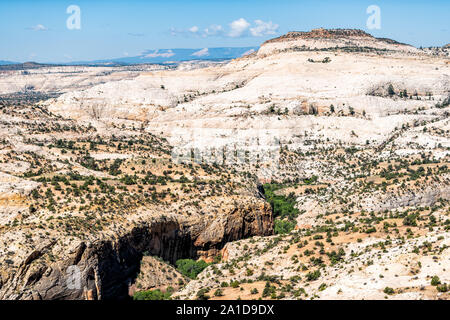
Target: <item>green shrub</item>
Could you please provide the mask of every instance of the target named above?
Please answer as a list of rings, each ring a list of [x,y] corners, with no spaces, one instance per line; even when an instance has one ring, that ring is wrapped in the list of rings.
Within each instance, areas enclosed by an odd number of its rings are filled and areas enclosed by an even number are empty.
[[[291,193],[287,196],[283,195],[276,195],[275,191],[283,188],[283,185],[275,184],[265,184],[263,188],[266,199],[270,204],[272,208],[272,212],[275,219],[275,223],[274,230],[276,234],[281,234],[288,233],[294,229],[296,224],[295,218],[299,215],[299,210],[295,208],[296,202],[295,194]]]
[[[192,279],[196,279],[197,275],[203,271],[209,264],[202,260],[197,261],[190,259],[181,259],[176,261],[176,265],[178,270],[184,275]]]
[[[266,297],[271,296],[271,297],[275,296],[276,298],[276,288],[269,283],[271,282],[266,282],[266,284],[262,294],[262,297]]]
[[[285,220],[275,220],[274,225],[274,230],[275,234],[285,234],[290,232],[295,228],[296,224],[296,223],[291,221]]]
[[[222,289],[218,289],[214,292],[214,296],[218,296],[219,297],[224,295],[223,292],[223,290]]]
[[[208,296],[207,294],[208,290],[206,289],[201,289],[197,292],[196,296],[198,301],[199,300],[209,300],[210,298],[209,294]]]
[[[406,216],[403,221],[403,225],[408,226],[417,226],[417,221],[416,223],[417,215],[418,214],[411,214],[407,216]]]
[[[393,85],[391,84],[389,84],[388,89],[388,94],[391,96],[395,95],[395,91]]]
[[[433,286],[437,286],[437,285],[441,284],[440,280],[438,276],[433,276],[431,281],[431,285]]]
[[[395,293],[394,289],[389,287],[384,287],[386,288],[382,291],[386,294],[391,295]]]
[[[170,300],[170,297],[172,293],[173,292],[169,290],[165,292],[164,292],[158,289],[153,290],[141,291],[136,292],[133,296],[133,300]]]
[[[436,287],[437,291],[441,292],[445,292],[449,291],[450,287],[449,289],[450,286],[449,286],[445,283],[441,285],[437,285]]]
[[[312,281],[317,280],[320,276],[321,274],[319,270],[315,270],[314,272],[310,272],[306,275],[307,281]]]

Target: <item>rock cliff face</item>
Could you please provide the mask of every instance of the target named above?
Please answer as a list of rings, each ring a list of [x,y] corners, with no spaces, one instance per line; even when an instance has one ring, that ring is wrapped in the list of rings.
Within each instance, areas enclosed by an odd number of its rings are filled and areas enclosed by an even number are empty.
[[[195,240],[194,245],[197,248],[201,248],[197,253],[207,260],[219,254],[221,250],[227,242],[233,241],[239,239],[247,238],[254,235],[271,235],[273,230],[273,220],[272,211],[269,204],[261,201],[255,204],[233,209],[229,215],[225,215],[215,220],[204,229]]]
[[[437,185],[428,187],[423,190],[406,192],[402,195],[398,195],[394,193],[387,193],[380,197],[368,197],[361,202],[364,209],[369,210],[381,211],[402,208],[424,206],[432,206],[441,199],[450,200],[450,187],[443,185]]]
[[[108,239],[89,242],[81,242],[65,259],[46,265],[39,263],[38,258],[49,253],[55,241],[32,252],[22,263],[15,274],[11,274],[9,279],[0,280],[0,299],[87,299],[91,300],[102,299],[122,299],[128,297],[128,288],[138,274],[144,252],[160,257],[172,263],[181,258],[211,258],[218,254],[227,242],[255,235],[271,235],[273,231],[273,218],[269,205],[261,200],[255,203],[235,208],[231,213],[209,221],[202,219],[191,221],[179,219],[175,217],[164,218],[136,226],[126,233],[115,239]]]
[[[223,257],[220,277],[212,266],[176,295],[182,298],[195,298],[199,289],[207,288],[224,290],[224,297],[258,299],[253,289],[263,292],[266,282],[253,283],[262,273],[282,279],[303,279],[291,282],[299,295],[306,288],[309,296],[340,297],[340,287],[334,287],[332,292],[319,289],[337,283],[334,275],[340,276],[344,296],[350,297],[354,286],[359,286],[360,297],[384,298],[383,288],[397,284],[397,270],[375,286],[376,294],[367,293],[366,279],[378,278],[401,244],[405,242],[404,274],[414,285],[404,281],[400,290],[416,290],[422,297],[420,286],[430,284],[427,275],[437,274],[448,283],[448,272],[437,267],[423,270],[419,282],[408,275],[418,236],[425,242],[435,237],[434,252],[424,245],[424,257],[439,256],[443,244],[448,245],[449,153],[449,61],[434,49],[420,50],[385,39],[378,39],[358,30],[317,30],[306,33],[292,33],[263,45],[257,54],[206,68],[141,72],[131,77],[106,75],[107,70],[87,68],[79,75],[96,81],[59,82],[58,68],[33,69],[30,84],[14,71],[0,79],[0,90],[16,92],[25,85],[41,92],[32,97],[12,94],[0,98],[2,117],[0,127],[0,299],[117,299],[126,298],[138,275],[155,269],[140,267],[143,256],[154,255],[172,263],[181,258],[200,258],[210,261],[220,253]],[[257,183],[271,183],[288,199],[295,199],[299,215],[285,229],[294,228],[289,234],[231,242],[248,237],[271,235],[274,228],[270,207],[257,193]],[[316,282],[307,281],[307,273],[316,271],[323,262],[329,267]],[[242,279],[242,288],[216,288],[218,279],[228,282]],[[365,262],[356,255],[352,265],[347,265],[341,250],[351,259],[358,248],[365,254]],[[323,239],[324,251],[317,252],[311,232]],[[368,271],[359,278],[352,278],[353,272],[367,267]],[[63,86],[56,97],[49,98],[55,84]],[[306,297],[285,293],[284,286],[278,289],[281,297]],[[367,245],[376,250],[370,254],[385,256],[378,261],[366,251]],[[151,288],[162,282],[155,279],[140,288]],[[382,241],[389,252],[371,246]],[[440,257],[443,266],[449,260],[445,254]],[[342,265],[345,269],[337,269],[334,264],[338,259]],[[46,100],[34,106],[29,103]],[[37,82],[52,86],[37,86]]]
[[[177,290],[190,280],[181,273],[173,266],[167,263],[160,258],[158,258],[151,256],[144,256],[140,264],[140,271],[134,284],[129,288],[130,295],[132,295],[138,291],[146,290],[159,289],[165,291],[171,287]]]

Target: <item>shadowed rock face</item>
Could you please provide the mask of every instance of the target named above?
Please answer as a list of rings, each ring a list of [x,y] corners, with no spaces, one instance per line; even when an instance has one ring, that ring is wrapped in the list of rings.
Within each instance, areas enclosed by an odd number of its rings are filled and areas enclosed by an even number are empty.
[[[171,218],[162,218],[157,221],[135,227],[128,233],[114,240],[101,240],[91,243],[81,242],[70,258],[45,266],[32,263],[39,257],[44,254],[54,243],[33,252],[23,263],[16,274],[2,285],[0,284],[0,299],[31,299],[35,300],[46,299],[87,299],[91,300],[104,299],[127,299],[129,285],[133,282],[139,272],[140,264],[144,252],[158,256],[172,263],[181,258],[194,258],[202,257],[208,260],[217,255],[227,242],[256,235],[263,236],[273,234],[273,219],[270,207],[266,202],[259,202],[234,209],[229,215],[225,215],[208,222],[200,220],[188,223]],[[74,269],[79,271],[80,278],[79,287],[72,276]]]

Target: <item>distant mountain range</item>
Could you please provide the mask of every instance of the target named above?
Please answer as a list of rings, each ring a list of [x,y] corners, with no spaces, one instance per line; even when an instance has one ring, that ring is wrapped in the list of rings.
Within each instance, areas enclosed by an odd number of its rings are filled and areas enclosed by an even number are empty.
[[[0,60],[0,65],[6,65],[17,64],[17,62],[8,61],[2,60]]]
[[[9,70],[17,69],[12,66],[15,65],[19,65],[20,69],[23,68],[38,67],[51,64],[64,65],[118,65],[141,64],[169,64],[195,60],[206,61],[220,61],[234,59],[257,51],[260,47],[219,47],[215,48],[191,49],[170,49],[148,50],[137,56],[98,60],[86,61],[60,62],[54,62],[43,64],[31,62],[25,62],[25,63],[0,60],[0,66],[4,67],[0,69]]]
[[[129,57],[125,57],[110,59],[87,61],[78,61],[67,63],[63,63],[61,64],[72,65],[109,64],[140,64],[144,63],[157,64],[175,63],[184,61],[197,60],[202,60],[217,61],[237,58],[257,51],[259,47],[220,47],[216,48],[190,49],[170,49],[148,50],[137,56]]]

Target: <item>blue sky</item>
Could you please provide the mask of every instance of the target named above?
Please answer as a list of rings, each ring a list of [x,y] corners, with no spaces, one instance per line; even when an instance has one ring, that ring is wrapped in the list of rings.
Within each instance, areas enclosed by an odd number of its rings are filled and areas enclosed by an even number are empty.
[[[376,1],[332,1],[246,0],[208,1],[154,0],[103,1],[99,0],[43,1],[19,0],[11,1],[1,0],[0,5],[0,60],[51,62],[62,62],[114,58],[137,55],[146,50],[170,48],[197,48],[231,46],[258,46],[264,41],[290,31],[306,31],[316,27],[335,28],[360,28],[378,37],[386,37],[417,46],[441,46],[450,42],[450,1],[443,0],[415,1]],[[365,9],[370,5],[378,5],[381,10],[381,29],[368,30],[366,24],[368,16]],[[65,12],[69,5],[77,5],[81,11],[81,30],[69,30],[65,24],[70,15]]]

